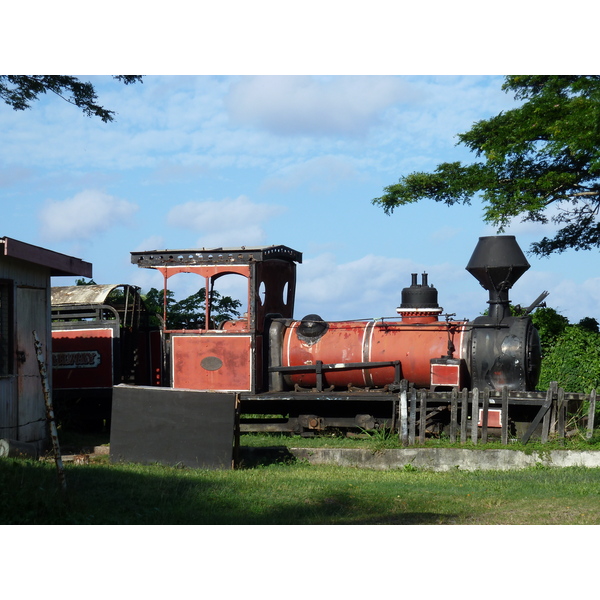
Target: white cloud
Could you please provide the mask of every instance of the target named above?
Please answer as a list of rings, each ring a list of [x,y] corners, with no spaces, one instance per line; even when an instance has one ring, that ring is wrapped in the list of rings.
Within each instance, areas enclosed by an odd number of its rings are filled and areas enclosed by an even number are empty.
[[[369,76],[365,77],[353,76],[318,78],[306,76],[260,76],[244,78],[231,87],[226,106],[232,119],[242,124],[261,127],[272,133],[282,135],[364,135],[372,125],[376,124],[385,109],[412,96],[411,88],[403,78]]]
[[[54,241],[77,240],[88,239],[105,231],[118,224],[126,224],[138,209],[137,205],[117,198],[97,190],[85,190],[68,199],[60,201],[48,200],[39,213],[40,230],[43,237]]]
[[[277,173],[267,178],[263,184],[262,189],[286,192],[292,189],[307,185],[311,192],[327,191],[335,188],[337,184],[341,182],[345,183],[358,177],[358,172],[353,160],[332,156],[320,156],[304,162],[280,169]]]
[[[384,317],[398,317],[396,310],[400,304],[402,289],[411,285],[411,273],[417,273],[419,284],[423,273],[427,273],[429,285],[433,285],[438,290],[438,302],[444,313],[454,313],[458,319],[474,319],[487,309],[488,294],[464,268],[448,262],[427,265],[411,258],[392,258],[384,256],[367,255],[357,260],[338,264],[333,254],[325,253],[306,260],[298,269],[298,284],[296,290],[296,302],[295,317],[300,318],[306,314],[316,313],[326,320],[365,319]]]
[[[247,197],[242,195],[234,199],[227,199],[219,201],[192,201],[178,205],[171,209],[167,217],[168,226],[190,229],[202,234],[197,246],[207,248],[216,247],[261,244],[265,242],[266,235],[263,226],[266,221],[282,213],[284,208],[274,205],[253,203]]]
[[[298,269],[298,277],[296,311],[298,318],[309,313],[317,313],[326,320],[334,320],[394,316],[401,299],[401,290],[411,284],[410,273],[422,271],[422,267],[410,259],[400,259],[369,255],[347,263],[337,264],[333,254],[323,254],[304,262]]]

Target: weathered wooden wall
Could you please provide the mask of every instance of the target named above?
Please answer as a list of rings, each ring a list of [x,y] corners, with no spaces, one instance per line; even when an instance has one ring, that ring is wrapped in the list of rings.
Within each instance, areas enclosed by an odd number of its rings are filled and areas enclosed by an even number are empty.
[[[42,344],[43,353],[47,361],[50,354],[51,327],[50,312],[50,269],[28,262],[0,255],[0,284],[3,290],[4,303],[9,305],[3,307],[1,318],[9,321],[3,329],[9,333],[11,339],[1,341],[9,346],[10,350],[6,372],[0,375],[0,437],[26,442],[40,443],[46,438],[45,407],[43,393],[32,332],[36,331]]]

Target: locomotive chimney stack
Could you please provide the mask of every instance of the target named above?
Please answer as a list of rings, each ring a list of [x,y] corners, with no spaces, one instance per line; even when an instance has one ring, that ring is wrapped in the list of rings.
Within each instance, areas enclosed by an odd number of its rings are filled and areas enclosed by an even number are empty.
[[[499,323],[505,316],[511,316],[508,291],[530,267],[514,236],[491,236],[481,237],[466,268],[480,283],[489,293],[489,316],[496,319]]]

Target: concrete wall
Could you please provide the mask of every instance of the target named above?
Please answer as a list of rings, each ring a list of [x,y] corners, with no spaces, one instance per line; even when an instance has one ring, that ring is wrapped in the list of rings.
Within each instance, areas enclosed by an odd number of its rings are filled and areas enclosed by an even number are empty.
[[[378,469],[402,469],[408,466],[435,471],[468,470],[503,470],[520,469],[540,465],[552,467],[580,466],[589,467],[600,467],[600,452],[568,451],[533,452],[529,455],[524,452],[502,449],[475,450],[469,449],[417,448],[407,449],[393,449],[376,452],[359,449],[293,448],[288,451],[298,459],[305,460],[311,464],[333,464],[344,466]]]

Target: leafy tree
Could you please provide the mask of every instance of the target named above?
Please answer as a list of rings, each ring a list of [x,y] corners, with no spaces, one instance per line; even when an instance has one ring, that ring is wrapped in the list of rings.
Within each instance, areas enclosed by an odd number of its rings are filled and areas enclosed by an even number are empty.
[[[533,324],[539,332],[543,355],[550,351],[558,339],[565,330],[569,324],[569,320],[554,309],[549,307],[540,307],[535,310],[531,316]]]
[[[167,290],[167,328],[172,329],[203,329],[205,323],[206,289],[202,287],[199,291],[180,301],[176,301],[172,290]],[[241,302],[228,296],[222,296],[215,290],[211,290],[210,295],[210,311],[211,327],[215,328],[225,321],[241,317],[237,309],[241,307]],[[163,292],[152,287],[143,299],[150,313],[163,314]]]
[[[40,94],[51,92],[68,102],[82,109],[86,116],[99,116],[103,122],[109,122],[114,120],[114,111],[108,110],[97,104],[97,95],[92,84],[71,76],[21,75],[0,75],[0,98],[15,110],[24,110],[30,108],[33,101],[37,100]],[[143,81],[142,77],[135,75],[119,75],[113,77],[127,85]]]
[[[503,231],[513,218],[543,223],[551,221],[560,226],[554,238],[545,238],[531,245],[531,251],[542,257],[568,249],[585,250],[600,247],[600,224],[597,219],[600,208],[600,76],[507,76],[502,87],[504,91],[513,92],[517,100],[523,101],[519,107],[475,123],[470,131],[458,135],[459,141],[482,160],[466,165],[459,162],[442,163],[431,173],[417,172],[401,177],[399,182],[384,188],[384,195],[372,201],[390,215],[396,207],[428,198],[451,206],[458,203],[469,204],[476,195],[481,194],[484,205],[484,220]],[[556,209],[549,215],[551,207]]]
[[[583,329],[589,331],[596,333],[600,333],[600,326],[596,318],[586,317],[581,319],[577,325]]]

